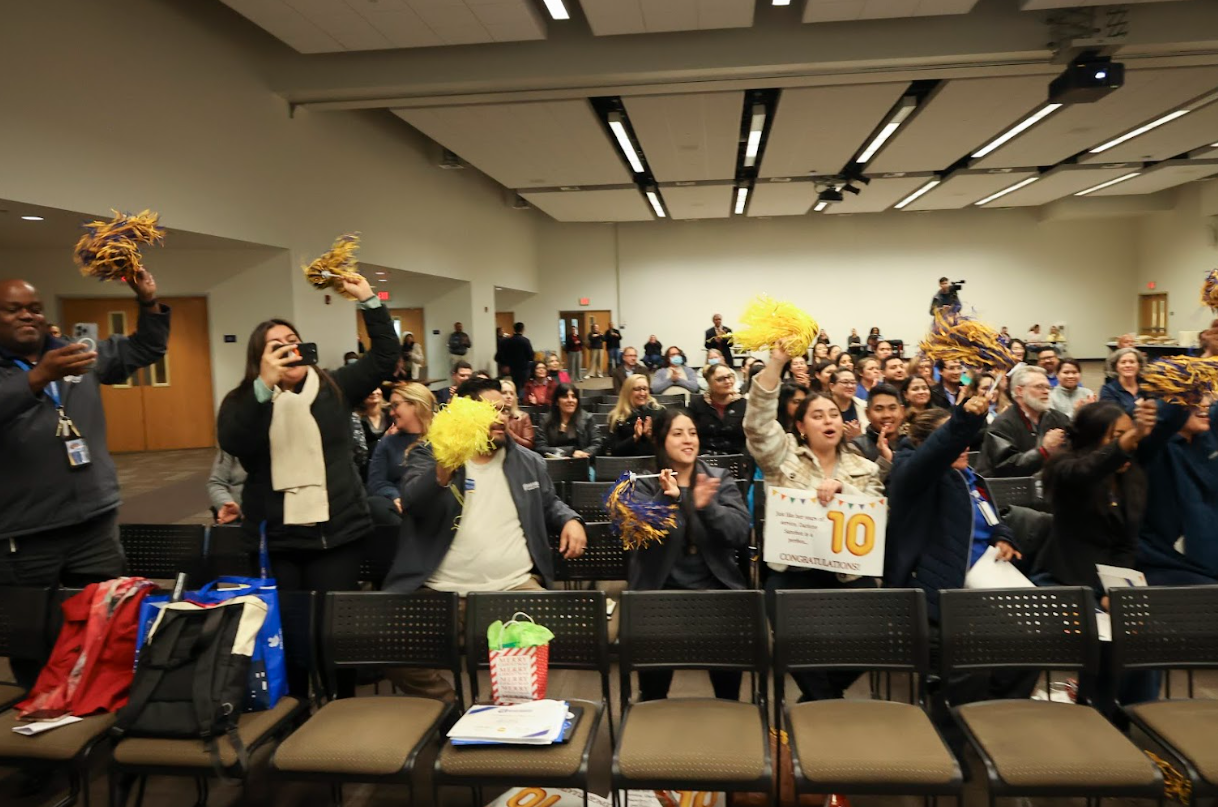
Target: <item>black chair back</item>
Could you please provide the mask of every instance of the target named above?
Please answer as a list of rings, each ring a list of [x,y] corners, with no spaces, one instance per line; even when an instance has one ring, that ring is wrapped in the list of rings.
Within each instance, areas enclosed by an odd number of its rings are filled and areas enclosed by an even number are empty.
[[[616,401],[601,401],[596,404],[595,412],[599,414],[610,414],[616,406]]]
[[[607,428],[609,413],[605,412],[593,412],[591,415],[596,424],[603,429]]]
[[[188,576],[190,585],[202,585],[208,572],[204,556],[205,529],[202,525],[148,524],[119,524],[120,541],[126,558],[127,573],[132,576],[140,576],[158,580],[174,580],[179,572],[185,572]]]
[[[378,525],[364,543],[364,555],[360,563],[359,580],[371,584],[377,588],[381,587],[391,568],[397,552],[399,542],[400,528],[396,526]]]
[[[7,586],[0,586],[0,657],[37,661],[45,661],[56,631],[52,629],[52,597],[50,587]],[[54,606],[57,612],[61,600],[55,599]]]
[[[1189,670],[1218,668],[1218,585],[1200,586],[1115,588],[1109,592],[1112,624],[1112,654],[1116,669],[1180,669]]]
[[[598,482],[576,481],[571,483],[570,506],[587,522],[602,521],[608,517],[604,504],[605,497],[614,486],[614,482]]]
[[[619,537],[613,534],[611,525],[607,522],[586,522],[587,545],[583,554],[576,558],[564,559],[558,551],[559,536],[550,536],[554,559],[556,580],[561,582],[578,581],[615,581],[628,579],[628,556]]]
[[[625,472],[632,471],[639,474],[656,472],[656,462],[654,456],[644,455],[645,456],[625,457],[599,456],[595,458],[596,482],[614,482]]]
[[[841,589],[835,590],[778,591],[775,595],[774,662],[776,677],[791,671],[808,670],[858,669],[900,671],[923,675],[929,670],[929,648],[925,596],[920,589]]]
[[[223,576],[235,576],[250,577],[259,574],[256,564],[245,544],[242,526],[233,524],[227,525],[213,525],[206,528],[204,548],[208,581]],[[197,581],[201,584],[207,581]]]
[[[1008,478],[986,478],[985,482],[989,488],[998,509],[1009,506],[1015,506],[1032,507],[1038,499],[1034,477],[1010,477]]]
[[[664,394],[654,396],[657,403],[663,407],[672,406],[685,406],[687,403],[687,396],[678,394]]]
[[[749,480],[751,476],[751,458],[743,454],[715,455],[711,454],[703,454],[698,457],[709,466],[727,469],[736,480]]]

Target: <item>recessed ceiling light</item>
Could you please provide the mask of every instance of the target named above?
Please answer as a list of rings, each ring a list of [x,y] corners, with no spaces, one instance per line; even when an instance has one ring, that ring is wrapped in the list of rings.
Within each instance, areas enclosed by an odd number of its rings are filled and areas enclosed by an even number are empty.
[[[751,167],[755,164],[766,119],[766,107],[762,104],[754,104],[751,110],[750,126],[743,163],[745,167]]]
[[[859,156],[856,162],[865,163],[873,157],[884,144],[897,130],[913,111],[917,104],[916,98],[908,96],[902,98],[898,106],[891,114],[882,128]]]
[[[773,6],[789,6],[792,0],[773,0]]]
[[[1133,178],[1139,176],[1141,172],[1132,172],[1119,177],[1099,184],[1074,194],[1076,196],[1084,196],[1091,193],[1117,184]]]
[[[928,192],[941,183],[941,179],[935,179],[929,181],[902,200],[895,205],[895,209],[903,209],[921,196]]]
[[[1090,150],[1090,153],[1101,153],[1122,143],[1146,133],[1160,126],[1177,119],[1189,113],[1190,109],[1183,109],[1172,112],[1133,130],[1119,137]]]
[[[653,190],[646,190],[646,197],[650,203],[657,217],[664,218],[666,214],[657,192]]]
[[[735,214],[739,215],[743,214],[746,206],[749,193],[749,189],[746,187],[741,187],[737,189],[737,194],[735,206]]]
[[[568,20],[570,16],[562,0],[543,0],[546,9],[554,20]]]
[[[821,212],[825,210],[829,206],[829,202],[821,201],[816,204],[815,209],[814,207],[815,212]]]
[[[1008,130],[979,150],[971,155],[975,159],[983,157],[995,150],[1013,138],[1042,120],[1063,106],[1061,103],[1052,103],[1045,106]]]
[[[23,215],[20,219],[27,221],[43,221],[44,217],[33,215]]]
[[[1005,188],[986,197],[974,203],[977,206],[982,206],[1003,196],[1020,189],[1038,180],[1040,176],[1032,176]]]

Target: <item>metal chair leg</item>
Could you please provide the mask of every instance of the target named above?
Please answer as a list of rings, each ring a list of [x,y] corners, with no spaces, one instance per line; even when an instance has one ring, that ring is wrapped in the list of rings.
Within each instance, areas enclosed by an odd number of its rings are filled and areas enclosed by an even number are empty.
[[[334,807],[342,807],[343,800],[342,783],[336,782],[331,784],[331,797]]]
[[[208,779],[204,776],[200,776],[195,778],[196,784],[197,797],[195,807],[206,807],[209,796],[209,788]]]
[[[138,785],[136,799],[136,807],[142,807],[146,789],[147,777],[146,775],[141,775],[138,780]]]

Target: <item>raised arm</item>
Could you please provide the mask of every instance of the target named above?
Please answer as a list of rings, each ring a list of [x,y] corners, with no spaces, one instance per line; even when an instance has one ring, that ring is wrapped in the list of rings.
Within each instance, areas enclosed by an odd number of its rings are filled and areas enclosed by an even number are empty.
[[[785,352],[779,348],[771,351],[771,355],[763,370],[754,377],[751,384],[744,419],[744,428],[748,450],[765,474],[777,473],[787,452],[787,436],[777,419],[778,397],[782,369],[790,359]]]
[[[400,353],[397,337],[388,311],[371,291],[366,279],[361,278],[358,283],[347,283],[348,290],[357,296],[370,342],[370,349],[354,363],[337,368],[330,374],[350,405],[358,404],[384,381],[392,376]]]

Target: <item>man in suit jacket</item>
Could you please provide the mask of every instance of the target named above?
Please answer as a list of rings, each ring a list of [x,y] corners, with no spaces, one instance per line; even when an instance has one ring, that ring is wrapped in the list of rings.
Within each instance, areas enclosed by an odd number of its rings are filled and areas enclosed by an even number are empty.
[[[725,363],[730,367],[734,367],[734,361],[731,351],[731,343],[730,339],[731,329],[722,325],[722,316],[716,312],[713,316],[713,327],[706,330],[704,345],[707,351],[717,349],[723,354]]]

